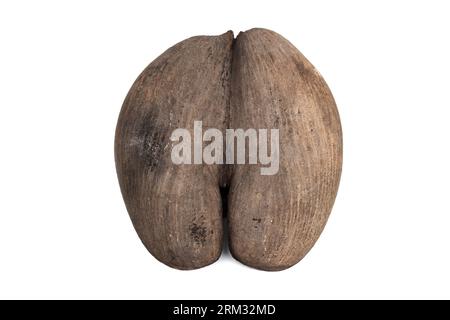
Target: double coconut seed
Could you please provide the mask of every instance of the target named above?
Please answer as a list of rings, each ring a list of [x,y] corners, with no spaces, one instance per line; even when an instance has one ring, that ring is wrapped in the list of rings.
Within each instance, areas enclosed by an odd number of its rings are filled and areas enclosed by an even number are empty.
[[[323,229],[331,210],[338,188],[342,162],[342,136],[338,112],[332,95],[320,74],[292,44],[276,33],[263,29],[252,29],[239,34],[235,40],[231,31],[219,36],[200,36],[187,39],[170,48],[150,64],[135,81],[124,102],[117,125],[115,141],[116,168],[123,197],[135,229],[147,249],[161,262],[178,269],[195,269],[214,263],[221,254],[224,228],[228,228],[230,250],[233,256],[246,265],[265,270],[282,270],[299,262],[315,243]],[[279,167],[276,174],[262,176],[259,164],[174,164],[171,158],[172,144],[171,133],[178,128],[186,128],[194,136],[194,121],[202,121],[203,129],[216,128],[225,134],[227,128],[279,129]],[[228,216],[228,226],[223,225],[223,214]],[[229,191],[225,198],[221,189]]]

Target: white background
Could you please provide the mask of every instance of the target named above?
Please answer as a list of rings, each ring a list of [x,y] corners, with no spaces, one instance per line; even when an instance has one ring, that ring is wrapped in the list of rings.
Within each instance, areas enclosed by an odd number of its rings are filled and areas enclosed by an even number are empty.
[[[1,1],[0,9],[0,298],[199,298],[266,298],[450,298],[450,150],[450,41],[450,8],[447,1],[290,1],[230,1]],[[113,153],[114,130],[122,102],[132,83],[145,66],[170,46],[190,36],[203,34],[216,35],[231,29],[236,33],[254,27],[269,28],[285,36],[316,66],[328,83],[338,104],[344,132],[344,168],[338,197],[327,227],[312,251],[296,266],[286,271],[270,273],[247,268],[226,255],[210,267],[188,272],[171,269],[156,261],[145,249],[135,233],[122,200],[116,176]]]

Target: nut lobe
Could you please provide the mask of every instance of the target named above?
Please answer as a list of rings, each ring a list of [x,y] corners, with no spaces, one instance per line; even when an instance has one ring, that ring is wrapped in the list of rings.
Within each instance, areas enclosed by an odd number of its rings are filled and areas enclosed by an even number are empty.
[[[179,166],[172,164],[170,155],[171,143],[169,138],[172,131],[179,127],[189,128],[194,120],[202,120],[206,126],[224,129],[226,109],[229,95],[228,80],[225,72],[230,64],[233,34],[227,33],[221,36],[213,37],[202,36],[190,38],[172,47],[150,64],[137,79],[124,102],[117,125],[115,143],[116,166],[123,197],[135,229],[147,249],[160,261],[172,267],[182,269],[196,269],[210,264],[219,258],[222,246],[222,212],[219,188],[220,170],[218,166],[197,165],[193,166],[183,165]]]

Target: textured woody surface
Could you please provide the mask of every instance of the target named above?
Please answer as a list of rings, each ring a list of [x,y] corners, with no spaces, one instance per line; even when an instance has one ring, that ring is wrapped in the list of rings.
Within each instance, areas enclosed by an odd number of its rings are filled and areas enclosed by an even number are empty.
[[[264,29],[253,29],[241,34],[234,40],[231,32],[215,37],[194,37],[181,42],[164,53],[147,67],[133,85],[124,103],[117,126],[115,145],[116,166],[123,197],[136,230],[147,249],[159,260],[170,266],[181,269],[193,269],[208,265],[219,258],[222,246],[223,227],[230,227],[230,251],[236,259],[252,267],[267,270],[282,270],[295,264],[311,249],[324,227],[337,194],[342,162],[342,137],[338,113],[332,95],[322,77],[294,46],[278,34]],[[280,171],[275,175],[260,175],[260,165],[173,165],[170,156],[171,148],[170,133],[177,128],[193,129],[193,121],[202,120],[204,128],[212,127],[223,131],[227,128],[278,128],[280,135]],[[228,202],[229,226],[222,226],[222,201],[220,193],[220,186],[229,187]]]
[[[158,260],[170,266],[181,269],[190,269],[202,267],[216,261],[220,255],[222,247],[222,209],[219,189],[220,169],[217,165],[174,165],[171,161],[171,146],[170,135],[176,128],[193,128],[193,120],[203,120],[203,126],[224,129],[226,122],[226,112],[229,101],[229,76],[233,36],[231,32],[218,37],[195,37],[185,40],[166,51],[146,68],[133,85],[123,105],[116,130],[115,147],[116,166],[123,197],[135,229],[146,247]]]
[[[280,169],[276,175],[262,176],[257,167],[249,165],[235,166],[229,199],[230,247],[233,256],[245,264],[262,269],[277,270],[288,268],[298,262],[309,250],[318,238],[325,225],[335,198],[340,177],[342,158],[342,138],[339,117],[332,95],[324,81],[317,71],[293,45],[276,33],[266,30],[254,29],[238,35],[233,54],[231,120],[232,127],[243,128],[280,128]]]

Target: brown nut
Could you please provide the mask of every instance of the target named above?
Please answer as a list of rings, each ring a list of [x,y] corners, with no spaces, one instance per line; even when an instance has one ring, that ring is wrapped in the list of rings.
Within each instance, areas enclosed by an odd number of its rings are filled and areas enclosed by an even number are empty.
[[[246,265],[265,270],[281,270],[296,264],[311,249],[324,227],[331,210],[338,188],[342,162],[342,136],[338,112],[332,95],[320,74],[293,45],[276,33],[263,29],[252,29],[239,34],[235,40],[231,31],[216,37],[203,36],[190,38],[169,49],[149,65],[138,78],[130,90],[122,108],[116,129],[115,148],[116,167],[124,200],[134,226],[143,243],[156,258],[169,266],[181,269],[195,269],[211,264],[220,257],[222,246],[223,228],[229,228],[231,254]],[[228,151],[233,150],[236,154],[238,146],[228,149],[228,140],[223,142],[223,154],[218,155],[216,150],[211,155],[218,156],[215,163],[209,164],[196,158],[195,143],[203,150],[219,138],[196,140],[195,121],[201,121],[203,130],[213,128],[227,138],[227,128],[255,129],[261,144],[261,129],[279,129],[279,146],[275,148],[273,136],[268,141],[267,152],[277,153],[279,163],[275,173],[263,174],[261,167],[250,160],[250,154],[245,156],[244,163],[228,162]],[[185,128],[194,138],[194,153],[188,152],[192,164],[177,164],[173,162],[174,142],[171,136],[177,128]],[[230,226],[223,226],[223,216],[226,212]],[[251,150],[251,136],[243,147]],[[185,137],[178,142],[192,143]],[[229,191],[221,196],[221,189]]]

